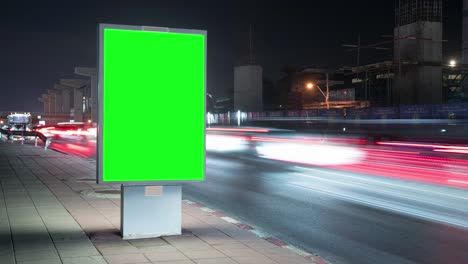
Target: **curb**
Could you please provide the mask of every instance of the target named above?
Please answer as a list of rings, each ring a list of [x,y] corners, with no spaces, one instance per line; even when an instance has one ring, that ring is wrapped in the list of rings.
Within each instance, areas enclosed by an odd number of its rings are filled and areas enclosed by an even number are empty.
[[[235,225],[243,229],[253,233],[263,239],[279,247],[287,249],[304,258],[317,264],[331,264],[320,257],[316,254],[312,254],[308,252],[304,251],[285,242],[277,238],[269,236],[264,236],[253,227],[249,225],[240,222],[221,213],[204,206],[192,201],[188,200],[181,200],[187,204],[200,209],[200,210],[204,211],[224,220],[225,221]]]

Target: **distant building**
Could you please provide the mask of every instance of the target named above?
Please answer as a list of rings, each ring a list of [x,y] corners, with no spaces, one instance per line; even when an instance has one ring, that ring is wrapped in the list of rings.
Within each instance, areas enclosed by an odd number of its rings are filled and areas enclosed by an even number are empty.
[[[49,89],[47,94],[43,94],[39,99],[44,105],[43,119],[47,124],[51,124],[73,120],[78,122],[82,122],[84,118],[87,118],[89,110],[87,106],[87,95],[89,92],[89,87],[90,85],[88,80],[80,79],[61,79],[54,85],[53,89]]]
[[[51,124],[73,120],[76,122],[85,122],[89,120],[92,122],[97,122],[97,110],[96,103],[97,93],[96,70],[95,68],[85,68],[78,67],[74,69],[76,74],[89,77],[89,79],[60,79],[47,93],[42,95],[38,100],[43,103],[44,110],[43,117],[47,124]]]
[[[301,99],[291,98],[290,97],[295,95],[291,93],[293,84],[292,86],[294,75],[297,70],[294,66],[289,65],[285,66],[281,69],[283,75],[280,79],[275,82],[274,87],[274,91],[272,94],[273,98],[272,100],[275,105],[271,107],[271,110],[287,109],[292,108],[297,103],[291,103],[291,101],[296,101],[301,104]]]
[[[466,66],[458,64],[450,66],[447,58],[443,58],[442,47],[443,42],[442,11],[442,0],[401,0],[401,6],[396,13],[396,25],[394,29],[393,56],[393,61],[381,61],[355,67],[343,67],[345,86],[354,88],[356,100],[369,101],[372,106],[408,105],[417,104],[435,104],[447,102],[462,102],[466,97],[462,83],[466,75]]]
[[[225,112],[233,111],[234,106],[233,105],[233,101],[232,97],[220,97],[219,99],[218,97],[215,101],[213,112],[216,113],[227,113]]]
[[[326,94],[327,80],[327,73],[328,75],[328,82],[330,93],[330,101],[337,101],[340,99],[345,99],[344,94],[346,93],[340,91],[344,89],[343,72],[341,71],[336,71],[324,68],[312,67],[308,67],[298,70],[291,70],[285,71],[285,76],[276,82],[277,93],[283,96],[279,103],[277,109],[291,109],[300,110],[308,106],[325,102],[325,96],[320,91],[317,86]],[[307,83],[314,83],[314,89],[307,89]],[[351,100],[351,97],[347,98]]]
[[[258,65],[245,65],[241,66],[234,67],[234,109],[235,111],[239,110],[245,112],[250,112],[263,111],[263,74],[262,67]]]
[[[393,100],[393,96],[395,88],[394,83],[395,76],[394,71],[394,61],[383,61],[381,62],[375,63],[344,69],[343,68],[345,87],[353,89],[355,100],[360,101],[368,101],[373,106],[390,106],[394,104]]]
[[[394,30],[395,41],[394,44],[394,55],[397,66],[395,82],[394,101],[398,105],[411,104],[434,104],[443,102],[442,77],[442,0],[401,0],[401,7],[397,13],[397,24]]]

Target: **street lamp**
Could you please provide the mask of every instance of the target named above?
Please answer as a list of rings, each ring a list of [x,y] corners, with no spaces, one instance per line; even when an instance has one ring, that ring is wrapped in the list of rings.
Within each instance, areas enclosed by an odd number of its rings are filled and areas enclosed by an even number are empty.
[[[323,92],[323,91],[318,84],[314,84],[313,82],[309,82],[306,84],[306,88],[309,90],[313,89],[314,87],[315,86],[316,86],[325,98],[325,102],[327,106],[327,109],[329,109],[329,83],[328,72],[326,75],[326,93]]]
[[[449,66],[451,67],[455,67],[456,65],[456,61],[452,59],[452,60],[449,61]]]

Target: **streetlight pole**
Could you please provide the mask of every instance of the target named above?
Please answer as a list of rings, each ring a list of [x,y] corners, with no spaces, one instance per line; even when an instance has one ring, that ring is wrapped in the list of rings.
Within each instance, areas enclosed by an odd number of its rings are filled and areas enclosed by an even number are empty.
[[[324,92],[323,91],[318,84],[314,84],[310,82],[306,84],[307,89],[312,89],[315,85],[321,93],[325,98],[325,102],[327,106],[327,109],[329,109],[329,88],[328,75],[327,73],[326,86],[326,93]]]
[[[326,95],[325,97],[326,101],[327,109],[329,109],[329,75],[327,71],[326,76]]]

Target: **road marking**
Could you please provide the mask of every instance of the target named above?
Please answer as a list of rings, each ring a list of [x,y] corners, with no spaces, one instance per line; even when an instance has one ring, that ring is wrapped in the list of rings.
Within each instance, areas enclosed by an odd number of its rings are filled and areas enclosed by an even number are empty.
[[[428,192],[436,194],[465,200],[468,200],[468,197],[465,197],[454,195],[431,191],[432,190],[427,190],[411,187],[398,184],[384,182],[382,181],[368,179],[344,174],[335,172],[331,172],[317,169],[295,166],[297,168],[308,170],[316,172],[325,173],[335,175],[337,176],[350,178],[371,182],[388,185],[396,187],[408,189],[412,190],[416,190],[422,192]]]
[[[266,237],[268,238],[263,238],[267,241],[271,243],[280,247],[284,247],[288,245],[287,243],[277,238],[273,237]]]
[[[202,209],[200,210],[211,213],[215,212],[215,211],[209,208],[205,207],[199,209]]]
[[[259,237],[264,238],[268,236],[266,235],[260,231],[256,229],[252,230],[249,230],[249,231]]]
[[[230,223],[235,224],[239,224],[240,222],[232,218],[225,216],[221,217],[220,218]]]
[[[452,180],[448,180],[448,182],[453,182],[457,183],[468,184],[468,181],[464,181],[456,180],[450,179]]]
[[[467,210],[451,207],[447,205],[441,204],[435,204],[433,201],[421,200],[420,198],[411,196],[406,194],[393,191],[391,191],[363,183],[354,183],[344,182],[337,180],[327,179],[316,176],[309,175],[300,173],[292,173],[294,174],[305,177],[317,179],[319,180],[333,182],[337,184],[350,186],[354,186],[358,187],[359,186],[362,188],[369,189],[368,187],[374,188],[374,189],[379,191],[381,193],[385,193],[391,196],[394,196],[400,198],[404,198],[408,200],[412,200],[417,202],[431,205],[435,205],[449,209],[464,212],[468,212]]]
[[[206,212],[209,212],[216,216],[245,230],[273,244],[291,251],[307,260],[312,261],[315,263],[324,264],[330,264],[321,258],[316,254],[311,254],[298,248],[288,244],[283,241],[265,234],[251,226],[243,224],[236,220],[232,218],[228,217],[223,214],[189,200],[181,200],[190,205],[200,209]]]
[[[290,250],[303,257],[311,256],[309,255],[311,254],[307,252],[291,245],[287,245],[283,247],[286,248]]]
[[[447,172],[443,169],[430,168],[426,168],[421,166],[403,165],[393,163],[388,161],[389,162],[381,161],[377,161],[365,160],[364,162],[366,163],[380,165],[387,165],[397,167],[414,169],[421,170],[431,171],[434,172],[445,173]],[[468,176],[468,174],[464,173],[458,173],[466,176]],[[458,172],[450,172],[452,173],[456,173]]]
[[[313,188],[299,184],[289,183],[288,182],[287,186],[293,187],[309,191],[319,192],[328,195],[333,196],[356,203],[362,204],[366,205],[370,207],[374,207],[392,211],[417,217],[431,220],[435,222],[440,222],[468,229],[468,222],[464,219],[460,220],[456,219],[452,219],[449,217],[444,217],[434,213],[426,212],[417,209],[409,210],[403,205],[389,203],[380,201],[376,198],[370,199],[364,196],[356,195],[353,197],[328,191],[321,189]]]

